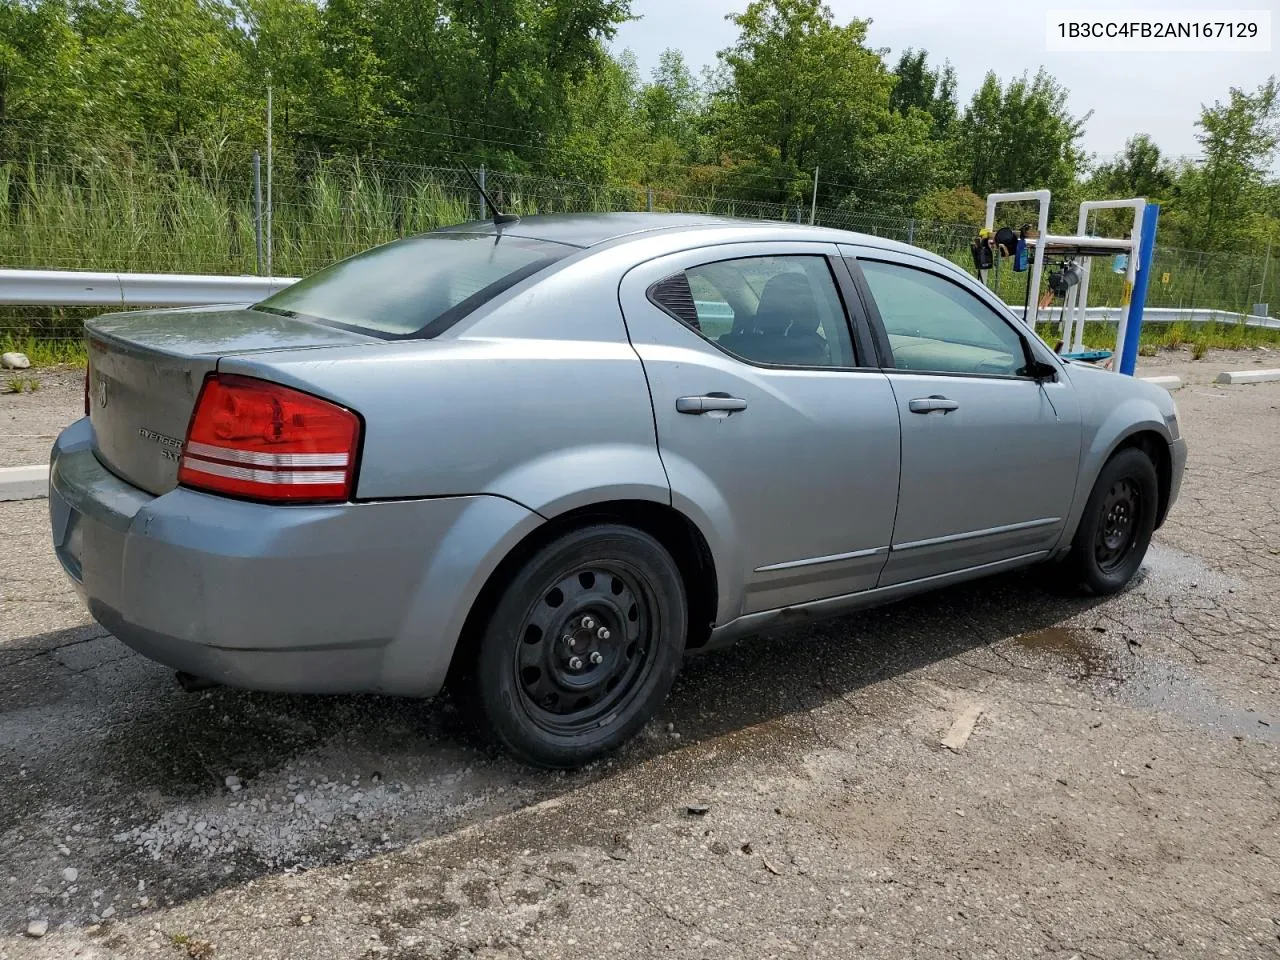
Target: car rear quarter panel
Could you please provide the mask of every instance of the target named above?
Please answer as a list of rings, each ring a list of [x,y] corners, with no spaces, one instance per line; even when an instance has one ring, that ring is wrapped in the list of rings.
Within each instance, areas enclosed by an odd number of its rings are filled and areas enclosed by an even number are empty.
[[[340,402],[362,415],[364,428],[356,495],[361,501],[473,494],[504,496],[549,517],[595,500],[618,497],[669,501],[665,476],[657,453],[647,387],[638,358],[626,341],[502,340],[461,339],[390,344],[367,350],[328,351],[258,358],[226,358],[219,368],[287,382]]]

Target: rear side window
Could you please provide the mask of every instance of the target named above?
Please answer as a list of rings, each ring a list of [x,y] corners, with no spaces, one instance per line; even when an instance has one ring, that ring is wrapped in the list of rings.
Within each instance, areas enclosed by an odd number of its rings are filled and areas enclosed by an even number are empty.
[[[844,309],[825,257],[809,254],[734,259],[691,267],[650,286],[648,299],[725,351],[750,362],[773,366],[821,367],[854,367],[854,353]]]
[[[456,233],[437,233],[403,239],[363,252],[320,271],[258,303],[255,309],[292,316],[301,316],[388,339],[432,337],[514,284],[576,251],[577,247],[553,242],[512,236]]]

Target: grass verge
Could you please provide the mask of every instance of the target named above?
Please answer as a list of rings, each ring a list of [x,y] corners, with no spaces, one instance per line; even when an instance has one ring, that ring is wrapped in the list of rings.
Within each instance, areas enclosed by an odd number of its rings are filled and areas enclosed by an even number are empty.
[[[1143,326],[1139,342],[1139,350],[1142,355],[1153,355],[1161,350],[1191,346],[1194,359],[1200,359],[1210,349],[1226,350],[1264,347],[1280,349],[1280,328],[1253,327],[1238,323],[1225,324],[1213,322],[1196,324],[1179,321],[1168,324],[1148,324]],[[1086,323],[1082,339],[1085,346],[1092,349],[1115,349],[1116,327],[1113,323]],[[1060,336],[1060,326],[1056,324],[1038,324],[1038,332],[1050,344],[1056,343]]]
[[[5,335],[0,337],[0,352],[20,352],[27,356],[33,368],[45,367],[69,364],[82,367],[87,364],[87,352],[83,339],[42,339],[34,337],[16,337]]]

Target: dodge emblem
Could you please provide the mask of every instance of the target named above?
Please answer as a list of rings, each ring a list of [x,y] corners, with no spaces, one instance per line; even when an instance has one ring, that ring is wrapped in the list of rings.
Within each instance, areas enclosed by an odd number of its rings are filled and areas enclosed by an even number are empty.
[[[98,390],[98,398],[100,407],[104,408],[108,403],[108,394],[106,381],[104,379],[99,381]]]

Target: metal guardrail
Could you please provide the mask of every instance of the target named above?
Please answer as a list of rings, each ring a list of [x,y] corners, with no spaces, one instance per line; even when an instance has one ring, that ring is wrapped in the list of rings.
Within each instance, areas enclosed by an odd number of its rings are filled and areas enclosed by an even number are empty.
[[[126,307],[145,306],[194,306],[218,303],[249,303],[256,302],[296,282],[297,278],[275,277],[161,274],[0,269],[0,305],[31,306],[37,305]]]
[[[1233,325],[1243,322],[1246,326],[1280,328],[1280,319],[1263,316],[1205,308],[1158,308],[1146,307],[1143,312],[1143,323],[1167,324],[1181,321],[1188,323],[1206,323],[1210,322]],[[1127,307],[1090,307],[1085,309],[1086,321],[1117,323],[1125,314]],[[1039,310],[1039,322],[1061,322],[1061,306]],[[1010,304],[1010,309],[1021,316],[1022,306]]]
[[[0,305],[25,306],[93,306],[116,307],[159,306],[195,306],[219,303],[254,303],[296,282],[298,278],[276,277],[200,275],[0,269]],[[1175,322],[1236,324],[1242,321],[1249,326],[1280,328],[1280,319],[1211,309],[1147,308],[1143,314],[1144,323],[1170,323]],[[1085,312],[1088,321],[1116,322],[1124,315],[1125,307],[1089,307]],[[1061,307],[1040,310],[1041,322],[1056,322],[1061,320]],[[1010,309],[1020,316],[1022,304],[1010,304]],[[725,305],[707,304],[721,309]],[[723,319],[732,320],[729,312]]]

